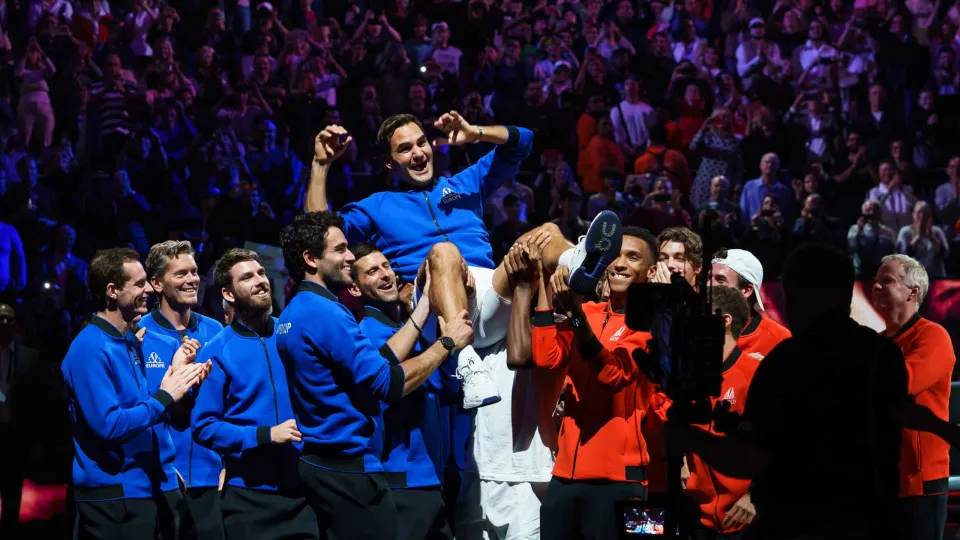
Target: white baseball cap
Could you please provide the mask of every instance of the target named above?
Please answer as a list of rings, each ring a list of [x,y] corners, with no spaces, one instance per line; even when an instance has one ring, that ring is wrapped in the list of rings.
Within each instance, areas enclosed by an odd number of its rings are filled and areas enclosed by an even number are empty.
[[[726,258],[713,258],[710,264],[722,264],[730,268],[747,281],[754,286],[754,296],[756,300],[757,306],[760,311],[764,310],[761,297],[761,286],[763,282],[763,268],[761,263],[753,254],[748,251],[740,249],[730,249],[726,251]]]

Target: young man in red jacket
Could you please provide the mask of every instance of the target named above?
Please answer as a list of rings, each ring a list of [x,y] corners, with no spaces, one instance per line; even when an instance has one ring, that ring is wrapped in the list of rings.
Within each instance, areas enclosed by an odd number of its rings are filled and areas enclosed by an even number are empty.
[[[686,482],[686,491],[700,509],[699,529],[694,532],[693,538],[697,540],[732,540],[741,538],[739,533],[753,520],[756,513],[749,491],[750,480],[726,475],[712,468],[695,454],[688,454],[687,459],[690,475]],[[746,403],[747,393],[754,374],[760,364],[760,360],[742,353],[737,344],[737,339],[750,318],[750,311],[744,298],[737,290],[725,287],[712,287],[713,308],[721,312],[725,321],[723,376],[720,397],[711,399],[712,407],[722,400],[729,403],[732,411],[742,414]],[[712,434],[722,436],[711,425],[702,427]]]
[[[918,405],[924,406],[942,420],[949,420],[951,378],[956,358],[950,336],[943,327],[920,316],[919,308],[929,288],[929,279],[923,266],[911,257],[899,254],[883,257],[872,291],[873,305],[887,326],[883,334],[892,339],[902,351],[907,366],[908,392]],[[935,434],[905,429],[902,434],[900,468],[900,497],[898,501],[899,537],[906,540],[940,540],[943,536],[947,512],[950,445]]]
[[[641,424],[655,391],[654,384],[641,373],[631,355],[636,348],[646,348],[651,334],[629,330],[625,323],[627,290],[631,284],[646,282],[656,273],[657,241],[647,230],[625,226],[620,255],[606,270],[610,291],[609,301],[601,303],[585,302],[567,286],[566,267],[560,267],[549,281],[560,311],[567,316],[566,322],[555,323],[548,295],[542,294],[534,318],[532,332],[532,357],[537,368],[568,370],[563,389],[564,414],[559,435],[556,463],[541,505],[541,537],[553,540],[588,538],[616,538],[623,524],[615,522],[615,501],[646,498],[646,467],[649,462],[647,444],[641,434]]]

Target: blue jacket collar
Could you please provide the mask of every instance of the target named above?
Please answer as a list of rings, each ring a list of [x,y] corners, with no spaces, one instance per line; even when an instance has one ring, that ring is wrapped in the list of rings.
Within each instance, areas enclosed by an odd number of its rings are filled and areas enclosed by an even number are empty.
[[[158,325],[168,330],[177,331],[169,320],[165,316],[158,307],[151,312],[155,321],[156,321]],[[198,318],[192,310],[191,311],[186,330],[192,331],[197,329],[199,322]]]
[[[338,297],[325,287],[312,281],[304,280],[299,285],[297,291],[298,294],[305,291],[317,294],[334,302],[339,302]]]
[[[91,318],[89,324],[99,329],[112,338],[117,339],[125,339],[124,335],[113,325],[109,321],[95,314]]]

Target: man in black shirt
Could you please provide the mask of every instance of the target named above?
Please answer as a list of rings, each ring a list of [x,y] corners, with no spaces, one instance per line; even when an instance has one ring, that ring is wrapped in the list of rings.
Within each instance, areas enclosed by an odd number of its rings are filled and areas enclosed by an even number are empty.
[[[753,480],[751,492],[758,516],[744,538],[879,539],[890,533],[890,509],[898,495],[901,423],[893,406],[907,402],[907,375],[903,356],[893,343],[849,318],[855,274],[848,258],[839,250],[820,244],[803,244],[791,255],[783,271],[786,314],[794,335],[777,346],[762,362],[751,383],[748,402],[738,432],[722,439],[672,421],[664,430],[673,451],[693,451],[721,473]]]

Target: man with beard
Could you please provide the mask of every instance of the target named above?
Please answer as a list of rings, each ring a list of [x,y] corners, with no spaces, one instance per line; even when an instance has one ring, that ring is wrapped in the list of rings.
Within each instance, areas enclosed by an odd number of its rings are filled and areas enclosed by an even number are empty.
[[[150,286],[160,297],[157,307],[141,319],[139,327],[173,338],[177,343],[186,338],[196,340],[199,346],[206,344],[222,330],[222,325],[214,319],[195,313],[192,309],[197,306],[200,280],[192,246],[188,241],[170,240],[153,245],[146,259],[145,268]],[[211,538],[221,536],[221,524],[218,487],[222,461],[219,454],[194,442],[190,427],[190,417],[195,395],[190,394],[178,405],[170,419],[170,434],[177,452],[175,464],[185,483],[187,506],[192,518],[187,522],[187,530],[194,526],[196,538]],[[153,388],[157,385],[167,366],[160,355],[151,359],[149,353],[146,364],[147,378]]]
[[[792,335],[789,330],[760,313],[764,309],[760,291],[763,280],[763,268],[759,260],[750,252],[738,249],[720,250],[712,258],[711,286],[721,286],[734,287],[742,293],[751,309],[751,317],[737,340],[738,346],[744,354],[760,359],[768,355],[775,346]]]
[[[210,377],[199,393],[192,414],[193,436],[197,442],[223,455],[226,474],[220,504],[223,520],[224,535],[227,540],[248,538],[267,539],[295,538],[318,539],[319,533],[315,515],[305,500],[297,469],[297,462],[301,437],[292,409],[285,371],[277,350],[277,335],[282,328],[271,315],[272,299],[270,282],[256,252],[235,248],[226,252],[215,266],[214,282],[227,302],[234,308],[234,321],[202,348],[201,356],[213,363]]]
[[[561,265],[549,280],[559,310],[568,320],[557,325],[547,295],[541,295],[532,324],[532,357],[537,368],[568,370],[563,389],[564,414],[559,434],[556,464],[541,507],[541,537],[553,540],[580,538],[616,538],[619,526],[612,513],[617,500],[647,499],[646,479],[649,460],[648,444],[640,432],[655,393],[654,384],[642,374],[633,359],[634,350],[647,349],[650,333],[631,331],[625,324],[625,313],[628,289],[632,284],[648,282],[656,273],[658,242],[648,230],[625,226],[620,254],[605,271],[610,290],[609,302],[583,304],[583,298],[567,285],[567,269]]]
[[[378,349],[372,345],[347,307],[338,301],[337,293],[352,285],[351,268],[355,260],[343,232],[344,219],[332,212],[316,212],[299,215],[282,231],[280,240],[286,266],[298,286],[296,294],[280,316],[278,347],[291,382],[291,400],[305,442],[299,466],[309,501],[317,514],[323,531],[328,537],[379,540],[397,535],[396,506],[383,473],[383,464],[371,441],[382,419],[380,401],[395,404],[423,384],[453,350],[462,348],[473,340],[473,330],[465,309],[450,320],[438,316],[440,338],[421,354],[405,361],[409,353],[399,346],[404,335],[395,336]],[[433,288],[438,286],[435,273],[430,273]]]
[[[90,264],[88,280],[92,302],[96,310],[89,324],[74,339],[61,365],[67,393],[75,452],[72,477],[78,516],[78,533],[81,538],[155,538],[158,534],[174,539],[184,507],[174,463],[174,448],[165,421],[172,407],[203,381],[210,366],[192,361],[196,353],[195,343],[180,346],[160,382],[159,389],[151,395],[148,386],[141,343],[134,334],[135,322],[147,312],[146,303],[150,290],[138,253],[130,248],[114,248],[97,252]],[[169,339],[147,332],[143,339]]]
[[[903,352],[908,374],[908,391],[917,404],[929,408],[940,420],[949,421],[951,378],[956,359],[950,336],[942,326],[920,316],[919,309],[929,288],[929,279],[924,268],[917,260],[905,255],[899,254],[884,257],[872,288],[872,304],[887,326],[882,334],[890,338]],[[899,539],[922,540],[943,538],[947,512],[948,484],[950,473],[950,444],[934,434],[905,429],[902,435],[900,467],[900,496],[897,502],[897,515],[899,519]]]
[[[484,202],[507,180],[514,177],[533,147],[533,135],[529,130],[512,126],[473,126],[454,110],[442,115],[433,125],[446,135],[434,144],[458,146],[480,142],[495,144],[496,148],[473,165],[451,177],[435,177],[432,146],[418,120],[410,115],[395,115],[382,122],[377,139],[387,156],[387,168],[397,174],[407,189],[381,192],[341,208],[344,235],[353,241],[374,240],[405,282],[424,283],[424,260],[428,260],[433,286],[430,300],[432,308],[449,322],[467,309],[476,331],[477,342],[457,350],[457,375],[463,379],[464,409],[470,409],[498,402],[500,398],[476,349],[493,345],[504,338],[509,323],[511,288],[504,268],[494,264],[488,233],[482,219]],[[597,217],[581,243],[573,250],[554,225],[543,226],[554,236],[544,255],[544,266],[553,272],[559,263],[569,266],[570,286],[584,294],[592,292],[610,260],[620,251],[620,222],[612,212],[603,212]],[[307,211],[327,210],[326,177],[331,163],[346,150],[351,138],[341,126],[327,126],[317,137],[306,206]],[[476,283],[475,295],[468,295],[465,285],[468,272]]]
[[[394,405],[383,404],[383,441],[373,441],[380,446],[385,478],[390,486],[397,508],[398,538],[406,540],[427,539],[453,539],[447,521],[437,464],[431,461],[431,455],[441,453],[437,447],[442,435],[435,430],[441,425],[440,404],[435,395],[442,393],[456,395],[459,386],[451,373],[441,371],[453,363],[448,361],[432,374],[426,383]],[[360,328],[375,348],[387,344],[399,356],[422,352],[425,348],[419,329],[424,327],[430,313],[429,300],[425,297],[411,313],[408,324],[404,324],[396,276],[387,259],[372,243],[362,243],[350,248],[355,257],[351,272],[352,277],[361,294],[364,305]]]

